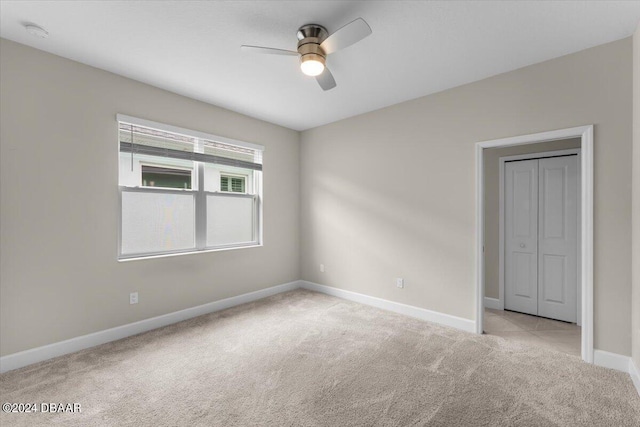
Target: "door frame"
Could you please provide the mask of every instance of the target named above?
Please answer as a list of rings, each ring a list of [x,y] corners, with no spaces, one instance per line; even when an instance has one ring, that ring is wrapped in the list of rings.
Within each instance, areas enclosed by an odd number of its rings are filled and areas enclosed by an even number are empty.
[[[506,162],[522,160],[538,159],[559,156],[577,155],[578,165],[578,195],[577,193],[578,206],[581,206],[581,196],[580,192],[581,184],[580,180],[581,164],[581,148],[574,148],[515,155],[499,157],[499,294],[498,303],[500,311],[505,309],[505,280],[504,276],[505,270],[505,203],[504,196],[505,174],[504,176]],[[581,237],[579,231],[577,237],[578,256],[577,257],[577,283],[580,284],[581,274],[581,260],[580,251]],[[578,326],[582,324],[581,313],[581,286],[577,286],[577,320]],[[581,219],[581,215],[577,214],[577,229],[580,230]]]
[[[581,138],[580,158],[580,231],[579,235],[580,249],[580,259],[581,319],[581,355],[583,360],[589,363],[593,363],[594,344],[593,335],[593,195],[594,176],[593,161],[593,125],[586,125],[577,127],[479,142],[476,143],[476,268],[475,278],[476,333],[483,334],[484,308],[484,166],[484,148],[504,147],[538,143],[573,138]]]

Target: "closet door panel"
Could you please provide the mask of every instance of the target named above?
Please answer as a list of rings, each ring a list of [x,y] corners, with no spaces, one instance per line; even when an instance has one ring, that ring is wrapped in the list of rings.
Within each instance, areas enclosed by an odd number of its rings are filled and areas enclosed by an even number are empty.
[[[505,288],[505,309],[531,314],[537,314],[538,304],[538,250],[537,246],[538,234],[538,160],[532,160],[509,162],[505,164]]]
[[[577,156],[566,156],[562,157],[539,159],[539,203],[538,284],[538,315],[570,322],[576,322],[577,318],[577,211],[578,195]]]

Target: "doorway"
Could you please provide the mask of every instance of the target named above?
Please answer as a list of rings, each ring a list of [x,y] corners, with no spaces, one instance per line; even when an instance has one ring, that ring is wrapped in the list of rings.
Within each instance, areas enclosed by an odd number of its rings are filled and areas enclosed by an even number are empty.
[[[538,335],[540,329],[553,329],[558,336],[568,336],[570,329],[574,335],[572,353],[580,356],[587,362],[593,362],[593,296],[592,285],[593,231],[592,227],[593,213],[593,130],[592,126],[567,129],[476,143],[476,211],[477,215],[476,240],[477,259],[476,278],[476,332],[481,333],[499,323],[529,327],[532,335]],[[522,201],[522,206],[529,205],[528,218],[523,207],[517,220],[521,229],[528,228],[528,241],[522,234],[509,243],[507,233],[501,236],[505,242],[501,250],[492,249],[492,242],[498,241],[498,216],[487,212],[486,208],[491,202],[490,198],[485,201],[485,164],[494,149],[508,147],[522,149],[524,145],[530,145],[537,154],[516,158],[504,156],[503,163],[512,162],[512,169],[520,170],[523,182],[528,180],[529,190],[528,202]],[[570,179],[574,168],[576,181],[575,200],[566,201],[541,214],[538,206],[533,206],[539,199],[538,189],[541,169],[543,184],[550,188],[545,200],[566,196],[548,181]],[[497,254],[502,254],[502,263],[510,244],[516,245],[512,253],[517,252],[516,280],[513,296],[520,296],[520,306],[505,295],[510,290],[508,280],[506,293],[504,288],[505,270],[497,266]],[[561,224],[567,225],[567,209],[575,211],[574,240],[553,238],[558,232],[558,215],[565,216]],[[574,271],[575,275],[560,274],[562,269]],[[563,160],[540,160],[564,157],[571,158]],[[548,224],[537,227],[540,218]],[[555,156],[547,156],[546,151],[555,151]],[[493,222],[495,226],[492,234],[489,224]],[[538,258],[543,258],[543,265],[538,264]],[[569,243],[561,247],[559,240]],[[563,321],[550,320],[551,316]],[[542,241],[538,234],[542,230]],[[494,262],[484,263],[492,258]],[[502,311],[506,308],[515,311]]]

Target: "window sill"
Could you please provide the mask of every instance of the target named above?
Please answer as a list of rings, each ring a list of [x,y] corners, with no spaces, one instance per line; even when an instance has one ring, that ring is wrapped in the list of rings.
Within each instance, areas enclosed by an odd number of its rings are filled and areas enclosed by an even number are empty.
[[[123,262],[138,261],[152,259],[172,257],[179,256],[199,254],[226,251],[243,249],[263,247],[263,244],[252,244],[250,245],[238,246],[221,248],[200,250],[194,250],[183,252],[142,256],[138,256],[122,258],[117,259],[118,262]]]

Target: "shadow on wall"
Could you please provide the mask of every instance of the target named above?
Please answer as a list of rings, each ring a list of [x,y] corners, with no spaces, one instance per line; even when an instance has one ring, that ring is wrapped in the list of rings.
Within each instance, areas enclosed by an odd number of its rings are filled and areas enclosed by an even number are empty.
[[[309,230],[311,239],[317,242],[327,241],[326,247],[333,241],[340,240],[345,244],[332,248],[333,256],[341,259],[336,272],[341,281],[362,280],[362,276],[356,276],[350,267],[353,263],[368,264],[373,272],[372,276],[379,278],[374,271],[405,271],[412,270],[415,277],[432,278],[433,269],[446,270],[459,268],[453,260],[459,259],[470,249],[464,243],[468,234],[464,223],[460,217],[447,211],[437,203],[433,203],[427,210],[421,205],[417,192],[392,193],[381,191],[375,192],[364,186],[359,186],[354,180],[327,174],[315,178],[313,196],[310,200],[309,211],[312,218],[310,222],[323,232]],[[399,176],[397,185],[403,185]],[[407,248],[407,242],[411,242],[412,246]]]

